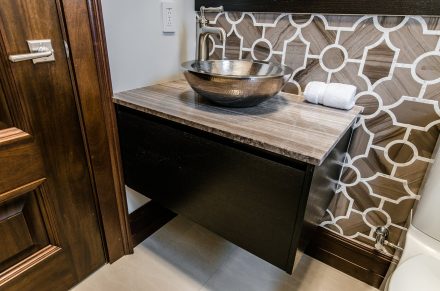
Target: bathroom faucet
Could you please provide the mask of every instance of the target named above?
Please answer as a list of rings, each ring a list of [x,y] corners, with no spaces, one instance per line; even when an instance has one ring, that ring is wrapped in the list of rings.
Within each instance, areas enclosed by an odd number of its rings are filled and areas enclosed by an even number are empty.
[[[384,226],[380,226],[382,227],[377,227],[375,231],[375,249],[379,251],[383,251],[385,248],[386,243],[389,235],[389,229]]]
[[[209,35],[217,34],[222,42],[225,38],[225,31],[221,28],[208,26],[209,22],[205,16],[205,12],[223,12],[223,6],[217,7],[211,7],[207,8],[201,5],[200,10],[200,16],[197,16],[198,23],[197,26],[197,50],[196,55],[198,61],[204,61],[209,58],[208,41]]]

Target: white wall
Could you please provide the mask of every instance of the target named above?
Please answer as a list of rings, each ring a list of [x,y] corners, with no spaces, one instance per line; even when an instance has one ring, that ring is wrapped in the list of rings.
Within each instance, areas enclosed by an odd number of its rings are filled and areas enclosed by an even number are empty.
[[[177,29],[175,34],[162,34],[162,27],[161,0],[101,0],[102,4],[107,44],[113,89],[114,93],[126,90],[132,89],[179,78],[180,74],[180,63],[194,58],[195,52],[195,23],[194,0],[174,0],[176,5],[176,17]],[[130,189],[127,189],[127,200],[130,213],[149,201],[146,197]]]
[[[113,89],[114,93],[178,78],[180,74],[180,64],[187,60],[194,59],[195,51],[195,23],[194,0],[173,0],[176,4],[176,15],[177,31],[173,34],[162,34],[162,27],[161,0],[102,0],[102,5]]]

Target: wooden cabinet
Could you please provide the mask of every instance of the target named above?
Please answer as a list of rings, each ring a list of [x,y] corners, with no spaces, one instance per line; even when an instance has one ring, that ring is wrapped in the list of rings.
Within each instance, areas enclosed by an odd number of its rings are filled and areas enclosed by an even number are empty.
[[[296,251],[304,248],[311,233],[327,207],[340,173],[340,163],[335,162],[345,150],[351,133],[347,132],[323,164],[319,167],[271,153],[237,142],[186,126],[121,106],[117,106],[118,123],[124,171],[126,184],[173,211],[190,219],[289,273],[292,271]]]

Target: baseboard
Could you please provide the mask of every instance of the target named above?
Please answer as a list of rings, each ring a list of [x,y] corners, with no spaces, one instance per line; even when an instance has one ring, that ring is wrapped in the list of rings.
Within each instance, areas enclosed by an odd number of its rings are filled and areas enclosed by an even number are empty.
[[[167,223],[177,215],[169,210],[161,206],[153,201],[150,201],[130,214],[129,216],[129,220],[131,232],[132,245],[134,247],[140,243],[151,235]]]
[[[385,255],[365,246],[343,237],[325,228],[319,227],[307,248],[305,253],[312,257],[321,261],[345,273],[374,287],[379,288],[384,278],[393,259],[392,257]]]

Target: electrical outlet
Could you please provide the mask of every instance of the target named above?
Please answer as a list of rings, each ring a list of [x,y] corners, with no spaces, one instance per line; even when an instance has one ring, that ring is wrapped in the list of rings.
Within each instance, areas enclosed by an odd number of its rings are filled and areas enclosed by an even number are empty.
[[[170,33],[174,33],[176,30],[176,22],[175,24],[176,19],[175,2],[173,1],[162,1],[162,18],[163,32]]]

